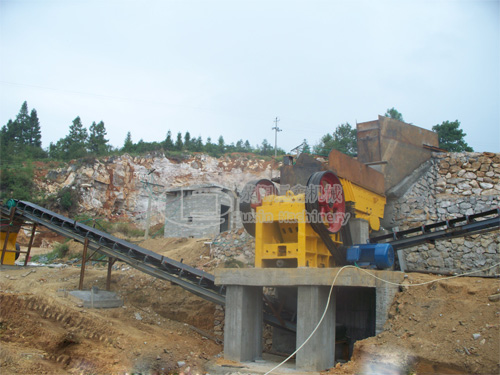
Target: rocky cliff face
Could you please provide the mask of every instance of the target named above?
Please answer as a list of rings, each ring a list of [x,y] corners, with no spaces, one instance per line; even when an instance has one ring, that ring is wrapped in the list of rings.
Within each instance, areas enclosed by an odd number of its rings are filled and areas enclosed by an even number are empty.
[[[182,160],[170,159],[160,154],[135,157],[125,154],[97,160],[72,162],[68,167],[49,170],[44,177],[36,181],[38,188],[48,194],[54,194],[64,188],[70,188],[76,191],[79,201],[78,212],[110,219],[126,219],[135,221],[139,226],[143,226],[150,196],[151,196],[151,225],[164,223],[165,194],[168,189],[185,186],[204,184],[218,184],[239,192],[248,181],[260,178],[270,178],[273,169],[273,176],[278,176],[277,167],[273,167],[272,162],[243,155],[228,155],[221,158],[214,158],[201,153]]]

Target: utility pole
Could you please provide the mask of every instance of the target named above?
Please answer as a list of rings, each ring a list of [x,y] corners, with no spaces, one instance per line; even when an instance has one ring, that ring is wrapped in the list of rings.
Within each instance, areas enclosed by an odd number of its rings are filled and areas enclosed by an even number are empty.
[[[280,121],[278,117],[276,117],[274,121],[275,122],[275,126],[271,129],[274,130],[275,130],[275,160],[277,156],[277,133],[281,131],[282,131],[278,126],[278,122]]]

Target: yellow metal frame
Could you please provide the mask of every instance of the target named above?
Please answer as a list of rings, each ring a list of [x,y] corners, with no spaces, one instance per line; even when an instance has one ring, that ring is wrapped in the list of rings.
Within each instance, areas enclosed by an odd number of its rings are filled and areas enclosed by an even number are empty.
[[[339,178],[343,188],[346,202],[354,202],[355,217],[364,219],[368,221],[372,230],[377,231],[380,229],[380,219],[382,219],[384,215],[384,210],[386,202],[386,197],[368,190],[345,179]]]
[[[16,250],[17,232],[9,232],[11,233],[4,232],[0,232],[0,257],[2,254],[4,245],[7,234],[9,234],[6,249],[3,260],[3,264],[10,265],[14,265],[15,263]]]
[[[329,267],[334,266],[332,257],[326,246],[319,236],[307,222],[304,194],[295,195],[289,191],[286,196],[279,196],[271,195],[263,198],[262,203],[256,210],[256,224],[255,267],[263,268],[280,267]],[[334,242],[341,244],[339,233],[331,236]]]

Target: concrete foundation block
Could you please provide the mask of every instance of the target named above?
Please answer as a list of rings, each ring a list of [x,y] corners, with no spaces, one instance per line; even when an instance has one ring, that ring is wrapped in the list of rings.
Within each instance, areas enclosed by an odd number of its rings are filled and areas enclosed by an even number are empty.
[[[225,359],[241,362],[248,361],[253,361],[262,357],[263,308],[263,304],[262,287],[249,286],[227,285],[226,300],[224,346],[224,355]]]
[[[358,218],[351,218],[349,221],[349,227],[353,244],[366,244],[369,238],[369,222],[366,220]]]
[[[322,323],[311,338],[296,355],[296,366],[297,370],[311,370],[318,371],[333,367],[334,363],[335,343],[335,312],[336,308],[335,303],[335,295],[333,294],[327,311]],[[327,304],[330,288],[326,286],[299,286],[298,291],[297,332],[296,343],[297,349],[304,343],[319,322],[322,315]]]
[[[391,306],[395,296],[398,290],[398,286],[391,285],[386,283],[376,286],[376,316],[375,333],[378,334],[382,332],[385,323],[388,317],[389,310]]]

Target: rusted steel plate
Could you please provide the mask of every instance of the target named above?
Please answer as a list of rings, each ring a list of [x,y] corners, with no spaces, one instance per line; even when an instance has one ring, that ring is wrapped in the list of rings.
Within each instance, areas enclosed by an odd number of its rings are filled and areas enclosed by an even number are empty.
[[[332,150],[329,155],[328,169],[330,169],[340,177],[350,181],[366,189],[381,195],[385,195],[385,187],[383,174],[344,154],[336,150]]]

